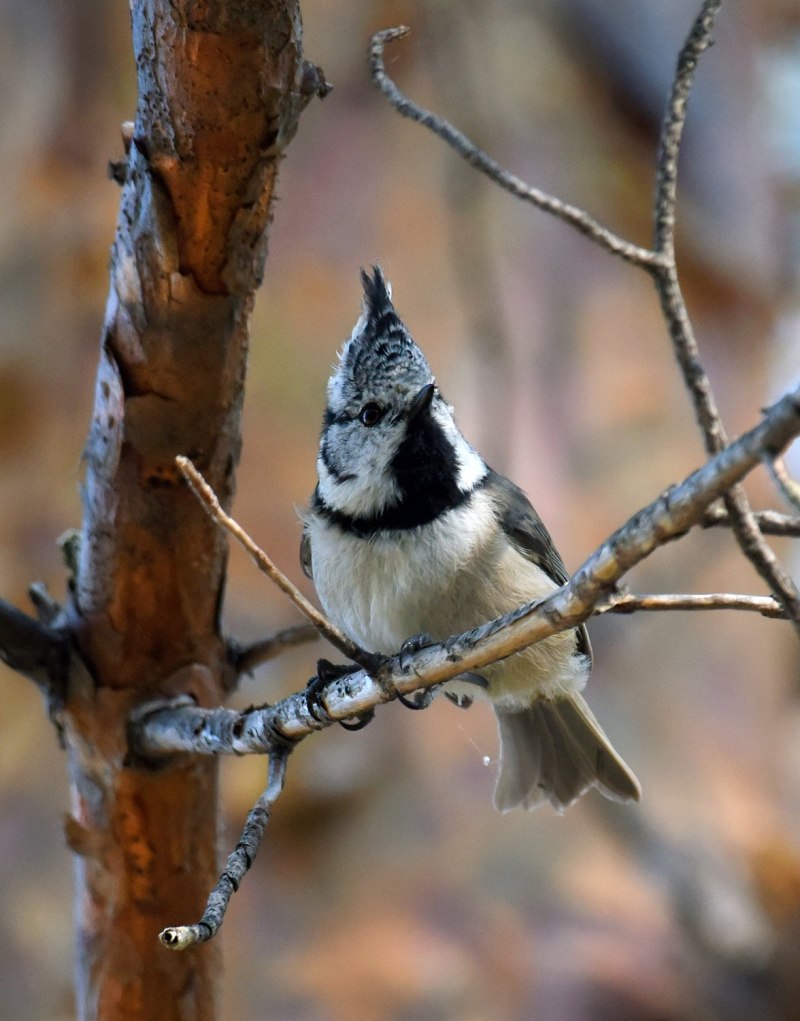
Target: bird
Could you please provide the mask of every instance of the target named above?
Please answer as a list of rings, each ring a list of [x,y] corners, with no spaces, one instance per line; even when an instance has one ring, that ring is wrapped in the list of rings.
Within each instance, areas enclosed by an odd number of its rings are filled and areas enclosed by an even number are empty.
[[[302,514],[301,564],[314,585],[325,614],[354,642],[369,653],[388,655],[460,634],[533,600],[544,598],[570,579],[547,529],[521,488],[490,467],[464,437],[423,353],[394,308],[391,286],[378,265],[361,272],[362,310],[329,380],[316,464],[318,481],[308,508]],[[593,659],[587,629],[582,625],[547,638],[481,670],[481,677],[459,677],[445,684],[445,693],[460,705],[488,699],[497,717],[501,755],[493,802],[502,813],[519,806],[532,809],[548,801],[559,814],[593,786],[613,801],[639,800],[641,787],[635,775],[615,750],[582,695]]]

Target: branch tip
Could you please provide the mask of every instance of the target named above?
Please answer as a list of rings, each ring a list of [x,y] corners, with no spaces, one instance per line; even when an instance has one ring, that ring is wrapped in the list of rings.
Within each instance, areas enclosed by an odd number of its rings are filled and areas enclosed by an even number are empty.
[[[202,922],[196,925],[188,926],[178,926],[165,928],[159,935],[159,940],[166,948],[177,951],[181,951],[208,941],[212,935],[209,927]]]
[[[375,32],[370,41],[369,58],[373,83],[378,87],[399,114],[421,124],[442,139],[467,162],[499,186],[513,195],[566,222],[608,251],[626,261],[654,272],[662,262],[661,254],[633,243],[615,234],[594,220],[584,209],[573,206],[549,194],[531,186],[502,167],[446,119],[418,105],[402,92],[386,71],[383,56],[385,43],[401,38],[410,31],[407,27],[402,26]]]

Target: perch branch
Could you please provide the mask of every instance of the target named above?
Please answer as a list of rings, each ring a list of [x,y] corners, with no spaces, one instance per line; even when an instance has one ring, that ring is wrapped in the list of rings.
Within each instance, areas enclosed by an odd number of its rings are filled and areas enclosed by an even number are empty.
[[[252,539],[237,522],[224,511],[214,492],[197,469],[187,457],[179,455],[174,460],[191,488],[212,519],[228,531],[245,549],[262,572],[266,574],[289,598],[307,619],[326,640],[345,656],[367,668],[375,664],[373,658],[354,643],[311,604],[299,590],[277,567],[269,557]]]
[[[406,96],[387,73],[384,60],[385,45],[402,38],[411,32],[405,25],[378,31],[371,38],[369,56],[372,80],[401,115],[423,125],[441,138],[472,166],[506,191],[567,222],[606,250],[633,264],[649,268],[661,264],[662,258],[660,254],[627,241],[595,221],[588,213],[528,184],[506,170],[444,118],[418,105]]]
[[[366,712],[400,695],[437,684],[466,672],[478,670],[529,645],[581,623],[600,607],[622,606],[627,600],[653,600],[664,597],[624,597],[615,592],[615,585],[628,570],[660,545],[700,522],[707,507],[761,461],[764,450],[779,451],[800,432],[800,387],[767,411],[763,422],[634,516],[591,555],[571,580],[544,600],[529,603],[502,617],[434,646],[383,661],[373,676],[363,669],[330,680],[319,694],[313,712],[304,693],[297,693],[271,707],[253,708],[242,713],[220,708],[208,710],[185,704],[139,706],[128,728],[132,756],[156,756],[181,751],[212,755],[266,752],[271,756],[268,787],[249,815],[243,834],[208,901],[204,916],[194,925],[170,927],[161,933],[161,942],[174,949],[184,949],[212,938],[219,929],[231,897],[255,858],[272,808],[283,787],[287,757],[294,744],[312,731]],[[687,599],[710,598],[739,599],[738,597],[682,597],[685,606]]]
[[[252,865],[258,852],[272,809],[284,786],[288,751],[284,749],[271,749],[269,760],[269,770],[267,787],[248,815],[240,840],[228,859],[218,882],[209,895],[203,916],[195,925],[167,927],[159,935],[160,942],[171,949],[180,950],[213,939],[221,926],[231,897],[238,889],[242,879]]]
[[[359,715],[402,694],[448,680],[464,672],[475,671],[547,637],[580,624],[604,603],[610,607],[618,597],[613,589],[625,573],[659,546],[702,522],[707,507],[759,463],[765,449],[780,451],[800,432],[800,387],[767,410],[763,421],[631,518],[591,555],[570,581],[541,602],[532,602],[471,631],[410,655],[389,658],[371,677],[362,669],[330,682],[318,698],[325,716],[312,715],[303,692],[293,695],[270,707],[239,713],[232,710],[152,705],[130,723],[134,754],[152,757],[177,752],[208,754],[241,754],[267,751],[283,742],[294,742],[332,722]]]

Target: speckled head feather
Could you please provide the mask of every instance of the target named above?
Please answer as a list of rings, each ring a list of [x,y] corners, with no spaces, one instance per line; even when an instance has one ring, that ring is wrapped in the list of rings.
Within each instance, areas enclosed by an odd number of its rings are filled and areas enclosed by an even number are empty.
[[[399,394],[415,393],[434,378],[425,356],[413,340],[404,324],[397,314],[391,299],[391,287],[378,266],[373,266],[371,274],[361,270],[361,279],[364,292],[361,315],[343,349],[338,367],[328,386],[329,406],[332,410],[341,411],[349,405],[392,392]]]

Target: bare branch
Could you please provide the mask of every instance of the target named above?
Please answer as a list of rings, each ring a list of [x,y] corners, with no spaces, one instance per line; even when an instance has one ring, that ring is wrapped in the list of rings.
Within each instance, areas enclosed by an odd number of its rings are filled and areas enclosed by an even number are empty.
[[[783,457],[766,457],[764,463],[773,481],[787,502],[797,510],[800,510],[800,484],[790,476]]]
[[[661,129],[655,202],[655,250],[664,260],[650,266],[675,352],[709,455],[719,453],[728,441],[716,403],[710,381],[700,358],[699,349],[680,286],[676,264],[674,243],[678,162],[689,97],[699,56],[710,46],[715,16],[722,0],[705,0],[679,55],[675,76]],[[800,633],[800,593],[763,538],[744,491],[735,486],[724,498],[729,520],[740,548],[772,590]]]
[[[69,641],[64,633],[36,620],[0,598],[0,659],[12,669],[32,680],[48,697],[62,698],[64,694],[70,655]]]
[[[768,618],[786,619],[785,611],[773,597],[756,596],[744,594],[716,593],[694,594],[626,594],[614,595],[607,606],[598,607],[595,613],[630,613],[644,611],[682,611],[735,610],[756,612]]]
[[[273,706],[239,714],[232,710],[152,705],[131,721],[130,731],[134,755],[153,756],[183,751],[204,754],[239,754],[261,752],[301,738],[334,722],[364,713],[396,697],[483,667],[586,620],[598,606],[609,602],[609,595],[624,574],[659,546],[702,522],[707,507],[760,462],[764,449],[781,450],[800,432],[800,387],[766,411],[764,420],[683,481],[638,512],[593,553],[570,581],[541,602],[532,602],[471,631],[415,653],[390,658],[371,677],[362,669],[330,682],[319,695],[318,706],[325,713],[312,713],[304,693],[293,695]]]
[[[657,163],[657,178],[655,202],[655,250],[674,262],[674,237],[678,162],[689,97],[699,57],[712,43],[711,35],[715,17],[721,5],[721,0],[705,0],[678,57],[676,72],[662,125]]]
[[[502,188],[569,223],[611,253],[652,273],[674,348],[709,454],[719,453],[727,441],[708,377],[699,358],[699,351],[679,283],[675,261],[674,236],[678,161],[690,92],[699,56],[711,45],[711,30],[722,0],[706,0],[681,51],[661,133],[655,204],[655,250],[650,250],[627,241],[597,223],[587,213],[529,185],[508,172],[445,119],[415,104],[400,90],[385,70],[384,45],[405,36],[410,30],[404,26],[383,30],[372,36],[369,53],[372,79],[398,112],[432,130],[468,162]],[[764,540],[744,493],[736,489],[724,497],[731,524],[739,546],[782,604],[800,632],[800,593]]]
[[[159,939],[165,946],[175,950],[183,950],[213,938],[221,926],[231,897],[238,889],[242,879],[254,862],[261,844],[272,808],[284,787],[288,751],[274,749],[270,752],[268,782],[267,787],[248,815],[240,840],[228,859],[219,881],[210,894],[202,917],[197,924],[165,928],[159,935]]]
[[[260,665],[274,658],[287,648],[300,645],[317,639],[321,635],[312,623],[291,626],[243,647],[234,641],[229,639],[229,648],[237,675],[248,673]]]
[[[401,91],[387,73],[384,61],[384,46],[405,36],[411,31],[405,25],[376,32],[371,39],[369,54],[372,80],[401,115],[423,125],[441,138],[471,165],[508,192],[565,221],[608,251],[628,262],[647,268],[659,266],[663,260],[660,254],[627,241],[595,221],[588,213],[526,183],[506,170],[445,119],[416,104]]]
[[[795,538],[800,537],[800,517],[789,516],[772,510],[752,512],[760,530],[765,534]],[[730,527],[731,523],[729,513],[722,507],[712,507],[707,510],[701,523],[703,527]]]
[[[224,511],[212,489],[189,459],[179,454],[174,460],[192,489],[207,511],[210,517],[224,528],[244,547],[261,571],[267,575],[287,596],[323,637],[346,657],[367,667],[374,665],[374,657],[362,650],[311,604],[299,590],[277,567],[268,556],[252,539],[237,522]]]

